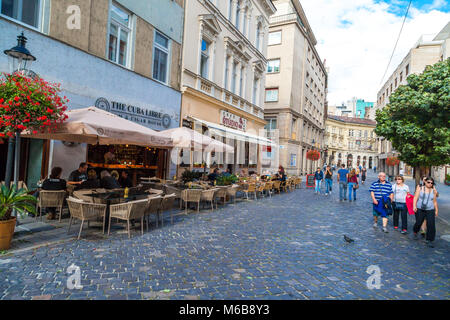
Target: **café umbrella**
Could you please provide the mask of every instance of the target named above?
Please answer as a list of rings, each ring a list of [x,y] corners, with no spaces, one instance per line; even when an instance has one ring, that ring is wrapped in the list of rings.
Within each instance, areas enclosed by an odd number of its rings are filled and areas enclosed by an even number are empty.
[[[158,132],[126,119],[95,107],[86,108],[67,111],[68,119],[51,132],[38,132],[34,134],[28,131],[23,132],[23,137],[29,138],[59,140],[69,142],[106,145],[111,144],[126,144],[144,146],[151,146],[165,148],[170,148],[173,146],[172,139],[166,134]]]

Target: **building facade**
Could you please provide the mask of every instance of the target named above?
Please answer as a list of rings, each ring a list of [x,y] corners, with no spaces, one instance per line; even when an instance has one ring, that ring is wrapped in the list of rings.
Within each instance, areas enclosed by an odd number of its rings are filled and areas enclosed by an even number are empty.
[[[270,135],[273,130],[278,130],[280,147],[279,152],[280,163],[289,174],[303,174],[312,173],[323,160],[313,161],[307,159],[306,153],[312,149],[319,150],[324,156],[324,133],[326,113],[327,85],[327,71],[315,47],[317,42],[299,0],[277,0],[273,2],[277,9],[277,13],[270,18],[270,27],[268,37],[268,62],[264,100],[265,104],[264,110],[267,123],[266,129]]]
[[[376,136],[374,130],[376,126],[376,122],[372,120],[352,117],[328,115],[326,122],[325,145],[328,157],[325,160],[327,164],[339,166],[343,164],[347,167],[354,168],[361,166],[371,170],[376,164],[377,151],[376,146]]]
[[[378,92],[376,107],[373,111],[371,118],[375,118],[375,111],[384,108],[389,102],[390,95],[401,85],[407,84],[407,77],[411,74],[419,74],[423,72],[426,66],[434,64],[449,56],[449,50],[447,45],[450,41],[450,22],[443,30],[436,35],[423,35],[417,42],[407,55],[391,75]],[[400,169],[404,169],[404,174],[409,176],[413,175],[411,167],[402,162],[398,165],[394,167],[390,167],[385,164],[388,157],[394,157],[398,156],[398,152],[392,148],[392,144],[387,140],[382,137],[378,137],[377,146],[379,154],[378,168],[392,176],[399,174]],[[446,170],[450,172],[449,166],[444,166],[440,168],[434,168],[436,178],[443,182]]]
[[[181,79],[181,53],[183,34],[184,9],[182,0],[151,0],[147,1],[131,0],[79,0],[75,2],[66,0],[42,0],[32,1],[11,0],[1,1],[0,28],[1,32],[0,43],[2,50],[16,46],[16,36],[23,31],[28,40],[27,47],[38,60],[32,65],[32,71],[48,81],[61,83],[63,92],[70,100],[69,109],[75,109],[96,106],[155,130],[162,130],[179,126],[181,97],[180,87]],[[66,145],[58,141],[31,140],[24,143],[23,155],[28,155],[21,168],[20,179],[26,181],[29,187],[35,187],[36,181],[47,176],[50,168],[57,165],[63,167],[63,177],[67,177],[81,161],[86,161],[89,147],[85,144]],[[0,176],[3,178],[6,155],[4,143],[1,147]],[[3,53],[0,57],[0,71],[9,72],[7,57]],[[155,174],[163,176],[165,164],[160,163]],[[172,16],[169,22],[165,16]]]
[[[262,148],[258,137],[264,138],[264,90],[269,17],[275,12],[275,8],[270,0],[186,0],[182,74],[182,93],[181,124],[202,133],[206,133],[219,140],[233,146],[235,150],[234,154],[213,153],[206,156],[197,150],[192,156],[188,150],[184,150],[178,162],[183,166],[191,169],[206,167],[230,168],[233,172],[239,172],[243,169],[254,171],[260,171]]]

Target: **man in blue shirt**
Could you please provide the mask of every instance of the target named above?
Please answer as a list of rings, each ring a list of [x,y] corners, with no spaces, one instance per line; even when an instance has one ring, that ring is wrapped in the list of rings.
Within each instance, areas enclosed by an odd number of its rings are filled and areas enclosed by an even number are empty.
[[[345,164],[342,164],[342,168],[338,170],[337,182],[339,183],[339,187],[340,201],[347,200],[346,195],[347,186],[349,170],[345,169]]]
[[[371,194],[373,205],[373,211],[374,223],[373,228],[377,228],[378,218],[380,215],[375,209],[384,196],[389,196],[392,202],[393,201],[394,195],[391,184],[386,181],[386,175],[384,172],[380,172],[378,176],[379,180],[373,183],[369,189],[369,191]],[[386,213],[382,213],[381,216],[382,216],[383,230],[386,234],[388,232],[387,229],[388,218]]]
[[[315,173],[314,177],[315,181],[315,193],[317,194],[321,193],[321,183],[324,177],[323,172],[322,173],[320,166]]]

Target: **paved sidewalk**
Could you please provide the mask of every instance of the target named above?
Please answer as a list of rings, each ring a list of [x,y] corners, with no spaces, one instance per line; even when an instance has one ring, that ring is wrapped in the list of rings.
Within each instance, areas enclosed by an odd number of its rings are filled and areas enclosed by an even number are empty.
[[[124,233],[114,232],[111,237],[67,242],[17,253],[0,259],[0,299],[450,299],[450,243],[441,238],[444,234],[443,223],[438,221],[436,248],[428,248],[422,240],[413,241],[411,233],[405,236],[393,230],[390,222],[388,235],[372,227],[371,205],[368,189],[375,177],[370,175],[366,184],[359,189],[357,203],[339,202],[337,182],[331,196],[315,195],[311,189],[300,189],[293,192],[248,202],[244,201],[229,205],[216,211],[177,217],[174,226],[167,220],[163,228],[154,229],[142,236],[134,231],[130,240]],[[82,290],[67,289],[68,268],[72,263],[80,267]],[[371,290],[366,286],[369,275],[366,271],[369,266],[378,266],[381,271],[381,288]],[[348,245],[343,239],[345,234],[356,241]],[[414,223],[414,217],[409,216],[409,231]],[[443,195],[438,201],[448,203]]]

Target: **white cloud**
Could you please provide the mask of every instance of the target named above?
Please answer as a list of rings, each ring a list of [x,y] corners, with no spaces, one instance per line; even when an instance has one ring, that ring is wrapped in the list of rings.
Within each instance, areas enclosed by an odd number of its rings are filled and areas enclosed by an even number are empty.
[[[380,81],[385,71],[404,17],[387,11],[393,12],[387,3],[370,0],[302,0],[301,2],[314,33],[318,41],[317,49],[322,60],[326,59],[327,65],[330,69],[329,78],[329,93],[328,98],[330,105],[339,104],[354,97],[362,98],[368,101],[376,101],[376,95],[381,86]],[[395,69],[422,34],[437,34],[450,20],[450,13],[436,10],[423,11],[411,6],[411,8],[395,53],[384,81]],[[437,0],[432,3],[433,8],[440,5],[441,0]]]

